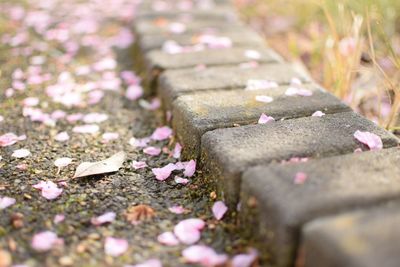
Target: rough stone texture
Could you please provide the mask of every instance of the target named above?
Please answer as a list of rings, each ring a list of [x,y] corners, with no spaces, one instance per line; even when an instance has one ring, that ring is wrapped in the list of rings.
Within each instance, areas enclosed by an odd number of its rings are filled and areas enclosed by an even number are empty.
[[[352,112],[335,113],[321,117],[309,117],[277,122],[261,125],[252,125],[233,128],[219,129],[205,133],[201,140],[202,163],[211,176],[215,177],[220,191],[227,202],[232,208],[238,201],[241,173],[252,166],[289,159],[293,157],[302,157],[319,158],[351,153],[357,148],[366,148],[352,136],[356,130],[373,132],[382,138],[384,147],[396,146],[399,142],[397,138],[388,132],[361,116]]]
[[[215,13],[204,13],[203,19],[197,16],[185,15],[182,12],[181,15],[175,15],[175,17],[165,17],[160,15],[156,16],[155,15],[141,18],[136,20],[133,26],[134,27],[134,31],[139,38],[146,35],[157,34],[173,33],[170,29],[171,24],[176,22],[180,23],[185,24],[185,30],[181,33],[189,33],[200,30],[208,28],[212,28],[218,30],[223,30],[227,28],[244,27],[244,24],[237,19],[234,13],[228,12],[221,13],[221,12]]]
[[[244,229],[248,229],[251,224],[252,236],[257,236],[263,243],[263,249],[272,256],[271,259],[279,266],[292,266],[295,256],[301,227],[304,223],[328,214],[332,214],[356,207],[365,206],[400,197],[400,148],[397,147],[383,150],[366,152],[313,160],[304,163],[290,164],[272,164],[268,166],[260,166],[252,168],[242,175],[241,194],[242,207],[240,216]],[[302,184],[295,184],[294,178],[298,172],[306,172],[308,179]],[[323,250],[328,249],[321,241],[319,244]],[[331,266],[326,264],[312,266]]]
[[[145,9],[139,9],[135,14],[135,23],[138,21],[145,20],[162,19],[183,21],[200,20],[216,20],[225,19],[230,20],[238,18],[234,8],[230,5],[223,5],[221,6],[215,6],[212,10],[208,9],[203,9],[179,10],[167,10],[157,11]]]
[[[257,61],[261,63],[275,63],[281,61],[281,57],[272,50],[263,46],[252,46],[244,48],[207,49],[201,51],[175,54],[171,54],[158,50],[148,52],[144,57],[144,64],[147,68],[146,77],[147,88],[151,91],[155,90],[158,86],[157,80],[161,72],[165,70],[181,69],[185,68],[196,69],[200,65],[202,70],[205,66],[237,65],[241,63],[245,63],[251,61],[245,54],[247,50],[254,50],[260,52],[260,57]],[[177,81],[179,83],[185,81]]]
[[[208,49],[200,51],[175,54],[171,54],[158,50],[148,52],[145,56],[146,65],[150,71],[156,69],[162,70],[171,69],[191,68],[200,65],[210,66],[227,65],[234,65],[253,60],[245,56],[245,52],[248,50],[257,50],[260,54],[260,58],[256,60],[261,63],[269,63],[278,62],[282,59],[273,50],[260,46],[250,46],[245,48],[235,48],[213,49]]]
[[[270,89],[249,91],[241,89],[229,91],[221,91],[203,92],[180,96],[175,101],[173,105],[173,117],[172,125],[177,136],[184,148],[182,156],[185,158],[196,158],[199,156],[201,136],[206,132],[214,129],[232,127],[236,125],[256,124],[262,112],[275,118],[277,120],[311,116],[315,111],[320,110],[328,114],[337,112],[350,111],[350,108],[328,93],[316,85],[304,85],[303,87],[313,91],[313,95],[309,97],[295,96],[287,96],[284,94],[288,87],[286,86]],[[270,103],[263,103],[255,100],[256,95],[267,95],[273,97],[274,101]]]
[[[147,35],[142,37],[138,42],[141,51],[146,52],[152,50],[161,49],[166,41],[172,40],[182,46],[190,46],[195,45],[199,43],[199,38],[203,35],[210,35],[218,37],[225,37],[229,38],[232,42],[232,46],[236,47],[252,45],[257,45],[261,46],[265,44],[265,41],[257,33],[250,29],[246,28],[240,29],[235,28],[233,31],[222,31],[202,30],[198,32],[190,34],[186,34],[178,35],[167,34]]]
[[[230,89],[245,88],[248,80],[253,79],[261,79],[274,81],[281,85],[285,85],[289,84],[292,78],[296,77],[305,82],[311,81],[307,75],[296,69],[293,65],[282,63],[276,63],[274,64],[261,65],[256,68],[241,68],[238,66],[224,66],[208,68],[201,70],[192,69],[174,70],[167,70],[159,77],[159,83],[158,92],[164,104],[166,109],[170,108],[173,100],[179,96],[184,94],[208,90],[223,89],[227,90]]]
[[[399,201],[394,201],[367,211],[358,211],[337,216],[316,220],[306,225],[304,232],[305,267],[374,267],[378,266],[391,267],[398,267],[400,260],[400,232],[399,228],[400,222]],[[393,168],[394,164],[389,167]]]

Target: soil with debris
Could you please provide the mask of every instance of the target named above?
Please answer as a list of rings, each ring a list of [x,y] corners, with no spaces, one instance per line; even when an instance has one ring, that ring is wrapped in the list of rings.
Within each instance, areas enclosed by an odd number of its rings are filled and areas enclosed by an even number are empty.
[[[22,265],[33,266],[121,266],[128,264],[137,264],[156,257],[166,266],[187,266],[181,254],[186,245],[168,246],[158,243],[157,235],[172,230],[179,221],[189,218],[201,218],[207,222],[199,243],[208,245],[221,253],[233,254],[246,251],[248,244],[240,238],[234,225],[226,220],[217,221],[210,210],[214,200],[213,189],[205,183],[205,177],[198,170],[187,185],[177,184],[173,178],[174,174],[164,182],[156,180],[150,168],[162,167],[177,160],[168,153],[174,148],[173,140],[151,141],[150,144],[164,149],[160,156],[150,156],[143,153],[142,149],[128,144],[132,137],[141,138],[150,136],[156,128],[162,126],[161,110],[150,110],[147,102],[129,99],[124,95],[128,84],[120,78],[121,71],[131,70],[133,60],[130,54],[133,39],[126,31],[132,21],[133,1],[115,0],[99,1],[94,0],[80,1],[23,1],[7,0],[0,2],[0,64],[1,68],[0,91],[0,136],[11,132],[18,136],[26,135],[26,139],[9,146],[0,147],[0,197],[14,198],[16,203],[0,211],[0,250],[3,255],[0,266]],[[79,163],[104,160],[119,151],[126,151],[127,157],[122,168],[115,173],[71,179]],[[81,121],[67,122],[66,116],[79,113],[86,115],[94,112],[109,115],[107,120],[96,123],[101,129],[93,134],[73,132],[73,127],[85,124]],[[37,251],[32,245],[32,236],[43,231],[53,231],[64,242],[45,252]],[[115,257],[105,254],[104,239],[109,236],[126,239],[129,244],[128,250],[120,256]],[[52,200],[47,199],[33,186],[41,181],[52,181],[64,190],[60,196]],[[148,206],[155,211],[144,213],[144,219],[135,224],[128,221],[126,215],[129,208],[141,204]],[[116,212],[116,219],[111,222],[98,226],[92,224],[90,219],[110,211]],[[72,84],[71,90],[61,100],[50,96],[46,90],[53,84],[62,85],[53,90],[64,90]],[[63,157],[73,158],[73,163],[59,170],[54,164],[55,160]],[[24,148],[31,152],[29,156],[20,159],[11,156],[15,150]],[[93,91],[105,93],[97,103],[90,103],[88,96]],[[67,97],[75,98],[75,87],[82,87],[78,94],[82,99],[66,106]],[[182,214],[174,214],[167,209],[176,205],[182,206],[188,211]],[[55,140],[56,135],[65,130],[71,138],[63,142]],[[136,170],[131,165],[135,161],[147,161],[148,167]],[[102,133],[119,133],[115,140],[104,140]],[[57,224],[54,220],[56,215],[62,215],[66,218]],[[52,113],[57,110],[67,113],[59,118]],[[110,58],[111,62],[96,64],[105,58]],[[117,65],[113,66],[112,59],[116,59]]]

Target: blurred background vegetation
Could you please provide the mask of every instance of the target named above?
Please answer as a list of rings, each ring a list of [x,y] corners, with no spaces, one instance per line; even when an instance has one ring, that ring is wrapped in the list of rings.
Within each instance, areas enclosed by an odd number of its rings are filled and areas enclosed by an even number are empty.
[[[244,0],[235,0],[236,4],[244,19],[265,37],[270,45],[282,54],[286,59],[305,65],[314,79],[328,90],[342,99],[355,110],[376,122],[387,129],[399,132],[400,128],[399,118],[400,104],[400,0]]]

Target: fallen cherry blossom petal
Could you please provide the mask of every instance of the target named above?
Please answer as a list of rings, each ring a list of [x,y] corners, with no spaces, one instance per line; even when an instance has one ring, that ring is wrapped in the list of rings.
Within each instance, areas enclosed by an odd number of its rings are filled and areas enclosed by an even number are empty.
[[[93,134],[97,133],[100,129],[98,125],[94,124],[87,124],[85,125],[75,126],[72,130],[73,132],[78,133],[89,134]]]
[[[151,138],[154,140],[160,141],[168,139],[172,134],[173,133],[171,128],[167,126],[163,126],[165,127],[160,127],[155,130],[152,135]]]
[[[298,95],[299,96],[311,96],[313,94],[312,91],[307,89],[294,87],[290,87],[285,91],[285,95],[288,96],[294,96]]]
[[[0,136],[0,147],[3,147],[10,146],[16,143],[21,140],[24,140],[26,138],[23,134],[23,136],[18,136],[13,133],[7,133],[5,134]]]
[[[174,170],[176,170],[176,168],[175,164],[169,163],[169,164],[161,168],[153,168],[152,171],[154,175],[155,175],[157,180],[162,181],[163,181],[169,177]]]
[[[323,112],[318,110],[319,111],[315,111],[312,115],[314,117],[321,117],[327,115]]]
[[[161,152],[161,149],[160,148],[149,146],[151,147],[145,147],[147,148],[143,149],[143,152],[148,155],[154,156],[158,156]]]
[[[164,232],[157,237],[157,241],[162,244],[169,246],[175,246],[179,244],[180,243],[178,239],[176,237],[172,232]]]
[[[267,80],[257,79],[248,79],[246,85],[245,90],[252,90],[269,89],[278,87],[278,85],[276,82]]]
[[[36,250],[36,251],[43,252],[51,250],[54,246],[59,245],[63,243],[63,240],[59,238],[58,237],[56,233],[49,231],[43,231],[45,232],[41,232],[34,235],[32,240],[31,243],[32,248]]]
[[[58,133],[55,137],[55,140],[59,142],[64,142],[68,140],[69,140],[70,137],[67,132],[62,132]]]
[[[88,124],[99,123],[106,121],[108,119],[108,115],[103,113],[89,113],[83,117],[83,121]]]
[[[130,85],[127,89],[125,95],[126,98],[133,101],[138,99],[143,96],[143,88],[139,85]]]
[[[185,185],[189,183],[189,180],[178,176],[176,176],[175,175],[174,180],[177,184],[181,184]]]
[[[176,214],[184,214],[182,213],[186,212],[186,208],[185,210],[182,206],[171,206],[173,207],[169,207],[168,210],[173,213]]]
[[[264,124],[275,121],[275,119],[273,117],[269,116],[265,115],[267,114],[262,113],[258,121],[258,124]]]
[[[204,228],[205,224],[204,220],[194,218],[190,218],[179,222],[174,228],[174,233],[179,240],[183,243],[188,245],[193,244],[200,240],[201,235],[200,231]]]
[[[233,258],[231,261],[231,263],[232,267],[251,267],[253,263],[257,260],[258,254],[258,253],[255,249],[251,249],[248,254],[239,254],[233,257]]]
[[[272,102],[273,100],[273,98],[269,96],[263,95],[259,95],[255,97],[255,100],[259,102],[268,103]]]
[[[215,202],[212,208],[212,211],[214,216],[217,220],[221,220],[225,214],[227,212],[228,208],[223,201],[218,201],[216,202]]]
[[[146,162],[142,161],[133,161],[132,163],[132,167],[136,170],[144,168],[148,166]]]
[[[370,150],[379,150],[383,148],[383,143],[380,137],[377,135],[373,133],[365,131],[365,132],[357,130],[354,134],[354,137],[360,142],[364,144],[369,147]]]
[[[246,50],[245,52],[245,56],[250,59],[255,60],[260,59],[261,57],[261,56],[260,52],[259,52],[255,50]]]
[[[160,260],[156,259],[152,259],[148,260],[140,264],[132,265],[126,265],[123,267],[162,267],[162,264]]]
[[[84,162],[80,164],[77,168],[73,177],[74,178],[89,176],[94,175],[103,174],[112,172],[116,172],[122,167],[123,163],[125,160],[126,156],[125,152],[121,151],[104,160],[96,162]]]
[[[119,138],[119,134],[114,132],[107,132],[102,135],[102,140],[105,144],[106,143],[110,141],[115,140]]]
[[[181,143],[176,143],[176,144],[173,151],[173,157],[177,159],[179,159],[181,155],[182,147],[180,144]]]
[[[56,184],[51,181],[41,181],[41,182],[35,185],[32,186],[35,188],[41,190],[41,192],[42,196],[49,200],[52,200],[58,197],[63,191],[63,189],[59,188],[58,187]]]
[[[93,225],[100,226],[100,225],[114,221],[116,217],[116,213],[114,212],[107,212],[102,215],[97,217],[93,217],[91,220],[91,222]]]
[[[62,157],[64,158],[60,158],[54,161],[55,166],[59,168],[65,167],[72,163],[72,159],[67,157]]]
[[[306,181],[308,177],[306,173],[302,172],[297,172],[294,179],[294,183],[297,184],[302,184]]]
[[[17,202],[16,201],[14,198],[6,197],[0,197],[0,210],[4,209],[13,205]]]
[[[211,248],[207,246],[201,245],[194,245],[187,248],[182,251],[182,255],[188,263],[196,263],[201,265],[205,267],[213,267],[221,265],[225,263],[228,259],[227,255],[223,254],[218,254]]]
[[[107,237],[105,240],[104,248],[107,255],[115,257],[119,256],[125,253],[127,250],[129,246],[128,241],[124,239],[117,238],[111,237]]]
[[[30,155],[31,155],[30,151],[26,149],[18,149],[13,152],[11,156],[17,158],[24,158],[29,156]]]
[[[57,216],[56,214],[53,220],[54,223],[56,224],[60,223],[65,220],[65,215],[61,214],[57,214]]]
[[[149,142],[150,142],[150,138],[146,138],[138,139],[134,137],[132,137],[131,139],[130,137],[129,144],[132,146],[136,148],[137,147],[146,147]]]
[[[194,160],[190,160],[185,167],[184,171],[183,173],[185,177],[192,177],[194,174],[196,170],[196,161]]]

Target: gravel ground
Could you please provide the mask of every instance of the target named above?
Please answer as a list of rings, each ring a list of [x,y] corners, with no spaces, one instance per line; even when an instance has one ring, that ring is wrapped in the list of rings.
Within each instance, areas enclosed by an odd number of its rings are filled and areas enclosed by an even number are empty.
[[[133,1],[117,0],[23,1],[5,0],[0,3],[0,64],[1,68],[0,87],[0,136],[10,132],[19,136],[26,135],[26,139],[9,146],[0,147],[0,197],[14,198],[16,203],[0,211],[0,266],[23,264],[27,266],[121,266],[139,263],[151,258],[161,259],[164,266],[186,266],[181,252],[187,245],[168,246],[157,243],[157,236],[166,231],[171,231],[178,222],[187,218],[201,218],[207,222],[199,243],[209,245],[217,251],[231,255],[248,250],[248,244],[240,238],[234,225],[229,222],[229,216],[221,221],[215,220],[210,209],[215,200],[212,187],[206,183],[206,179],[198,170],[187,185],[177,184],[172,177],[164,181],[157,181],[150,169],[178,161],[165,152],[174,148],[173,138],[162,141],[151,141],[150,145],[165,149],[160,156],[150,156],[143,153],[141,149],[128,144],[131,137],[142,138],[151,135],[156,128],[162,126],[161,111],[143,108],[143,102],[127,99],[124,92],[130,82],[120,78],[122,70],[130,70],[133,60],[129,53],[133,40],[127,30],[134,10]],[[78,164],[84,161],[95,161],[102,160],[123,149],[128,155],[121,169],[116,173],[71,179]],[[72,127],[85,124],[81,121],[67,122],[66,117],[48,116],[57,110],[69,115],[79,113],[86,115],[94,112],[108,115],[108,119],[102,122],[94,122],[101,128],[94,134],[75,133]],[[45,252],[39,252],[30,245],[34,235],[47,230],[56,233],[63,241],[63,245],[58,245]],[[155,212],[154,216],[136,225],[131,224],[124,215],[128,208],[140,204],[149,205]],[[108,256],[104,249],[104,239],[109,236],[126,239],[129,244],[128,250],[119,257]],[[33,186],[41,181],[54,181],[64,192],[54,200],[45,199]],[[100,226],[92,225],[91,218],[109,211],[116,212],[116,219]],[[62,156],[74,159],[72,163],[58,172],[53,162]],[[68,91],[61,100],[48,94],[49,87],[56,84],[61,86],[51,89]],[[11,156],[14,151],[21,148],[29,150],[31,154],[24,158],[16,158]],[[133,161],[145,160],[149,167],[137,171],[131,166]],[[101,135],[106,132],[119,133],[118,138],[104,143]],[[182,205],[187,211],[183,214],[174,214],[167,209],[175,205]],[[71,138],[63,142],[55,140],[56,135],[64,130]],[[98,103],[92,103],[89,96],[93,94],[105,94]],[[62,222],[54,223],[56,214],[66,216]],[[81,100],[71,101],[77,92]],[[102,64],[96,64],[105,59],[110,59]],[[11,255],[12,263],[5,259]]]

